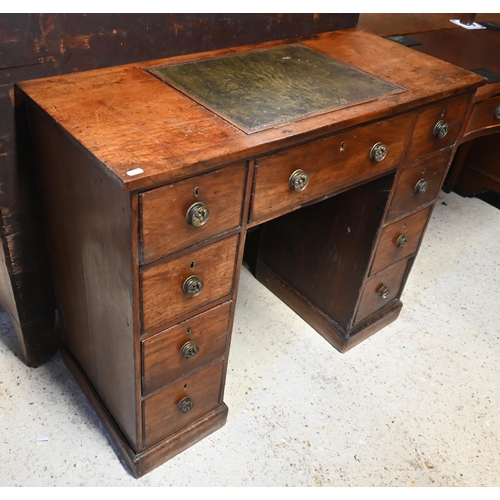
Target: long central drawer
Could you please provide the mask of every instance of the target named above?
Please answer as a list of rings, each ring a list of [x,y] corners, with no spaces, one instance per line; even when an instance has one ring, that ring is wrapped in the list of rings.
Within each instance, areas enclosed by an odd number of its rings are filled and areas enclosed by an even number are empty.
[[[250,222],[261,222],[275,216],[297,208],[302,204],[382,174],[395,168],[402,161],[413,123],[413,114],[406,114],[354,129],[257,159]]]

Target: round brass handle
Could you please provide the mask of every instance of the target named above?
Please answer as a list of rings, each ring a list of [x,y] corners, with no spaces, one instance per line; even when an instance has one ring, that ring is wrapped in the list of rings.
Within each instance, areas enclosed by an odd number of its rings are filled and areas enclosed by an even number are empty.
[[[495,119],[500,119],[500,106],[498,106],[495,111],[494,115]]]
[[[415,193],[418,194],[422,194],[426,192],[428,188],[428,182],[424,179],[420,179],[416,184],[414,190]]]
[[[298,192],[305,190],[308,185],[309,181],[309,176],[301,169],[296,169],[290,176],[289,180],[289,184],[290,188]]]
[[[388,151],[388,147],[384,144],[380,142],[378,142],[371,148],[370,153],[370,158],[378,162],[384,160],[387,155]]]
[[[194,341],[188,341],[182,346],[180,350],[180,354],[186,359],[190,359],[197,355],[199,351],[199,348]]]
[[[186,218],[189,224],[194,225],[192,226],[198,227],[202,226],[208,221],[210,214],[209,209],[201,202],[197,202],[190,206],[186,214]]]
[[[441,138],[445,137],[447,134],[449,130],[449,124],[445,123],[443,120],[439,120],[434,127],[433,132],[434,136]]]
[[[194,407],[194,403],[191,398],[187,397],[184,397],[178,402],[177,407],[180,412],[184,414],[188,412]]]
[[[190,297],[194,297],[200,294],[203,289],[204,285],[203,281],[199,277],[195,276],[191,276],[185,280],[182,287],[183,292]]]
[[[378,293],[378,294],[381,298],[385,299],[389,296],[390,292],[390,290],[388,286],[386,285],[382,285],[379,290]]]
[[[401,234],[397,239],[395,244],[397,248],[402,248],[406,247],[409,241],[407,237],[403,234]]]

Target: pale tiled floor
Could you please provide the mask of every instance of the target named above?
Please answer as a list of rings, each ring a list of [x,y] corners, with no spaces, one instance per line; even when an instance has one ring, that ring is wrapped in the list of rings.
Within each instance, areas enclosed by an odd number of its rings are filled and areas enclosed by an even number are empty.
[[[99,422],[58,355],[39,369],[29,369],[14,355],[17,348],[14,333],[4,312],[0,318],[0,485],[10,486],[372,486],[500,486],[500,212],[481,201],[443,193],[403,296],[404,309],[396,322],[342,356],[244,270],[241,282],[225,397],[230,410],[226,426],[137,481],[124,468]],[[37,441],[39,435],[46,436],[47,440]]]

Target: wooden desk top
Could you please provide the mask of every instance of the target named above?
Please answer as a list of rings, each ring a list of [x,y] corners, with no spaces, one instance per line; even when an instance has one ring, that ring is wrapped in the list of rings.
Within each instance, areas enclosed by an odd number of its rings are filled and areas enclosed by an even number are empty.
[[[405,89],[398,93],[391,93],[362,104],[362,113],[358,105],[350,105],[285,123],[251,134],[246,133],[218,117],[212,112],[142,69],[146,66],[156,66],[279,46],[285,42],[274,42],[152,61],[37,80],[20,84],[20,88],[42,108],[88,151],[101,161],[127,190],[143,189],[172,181],[245,158],[369,121],[373,121],[440,98],[447,97],[484,84],[482,78],[467,71],[366,32],[350,29],[321,34],[301,41],[303,45]],[[132,176],[127,173],[138,169],[144,172]]]

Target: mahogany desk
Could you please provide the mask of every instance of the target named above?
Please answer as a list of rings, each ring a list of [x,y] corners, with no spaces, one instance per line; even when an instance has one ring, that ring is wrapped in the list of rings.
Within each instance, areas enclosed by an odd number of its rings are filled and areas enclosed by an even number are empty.
[[[381,38],[355,29],[328,33],[301,40],[261,44],[20,83],[17,94],[27,103],[47,228],[50,255],[62,323],[64,357],[133,472],[139,477],[226,423],[228,409],[222,400],[238,282],[247,233],[260,232],[252,257],[257,277],[340,351],[347,350],[396,319],[402,306],[400,297],[460,135],[470,113],[473,95],[483,80],[476,75]]]

